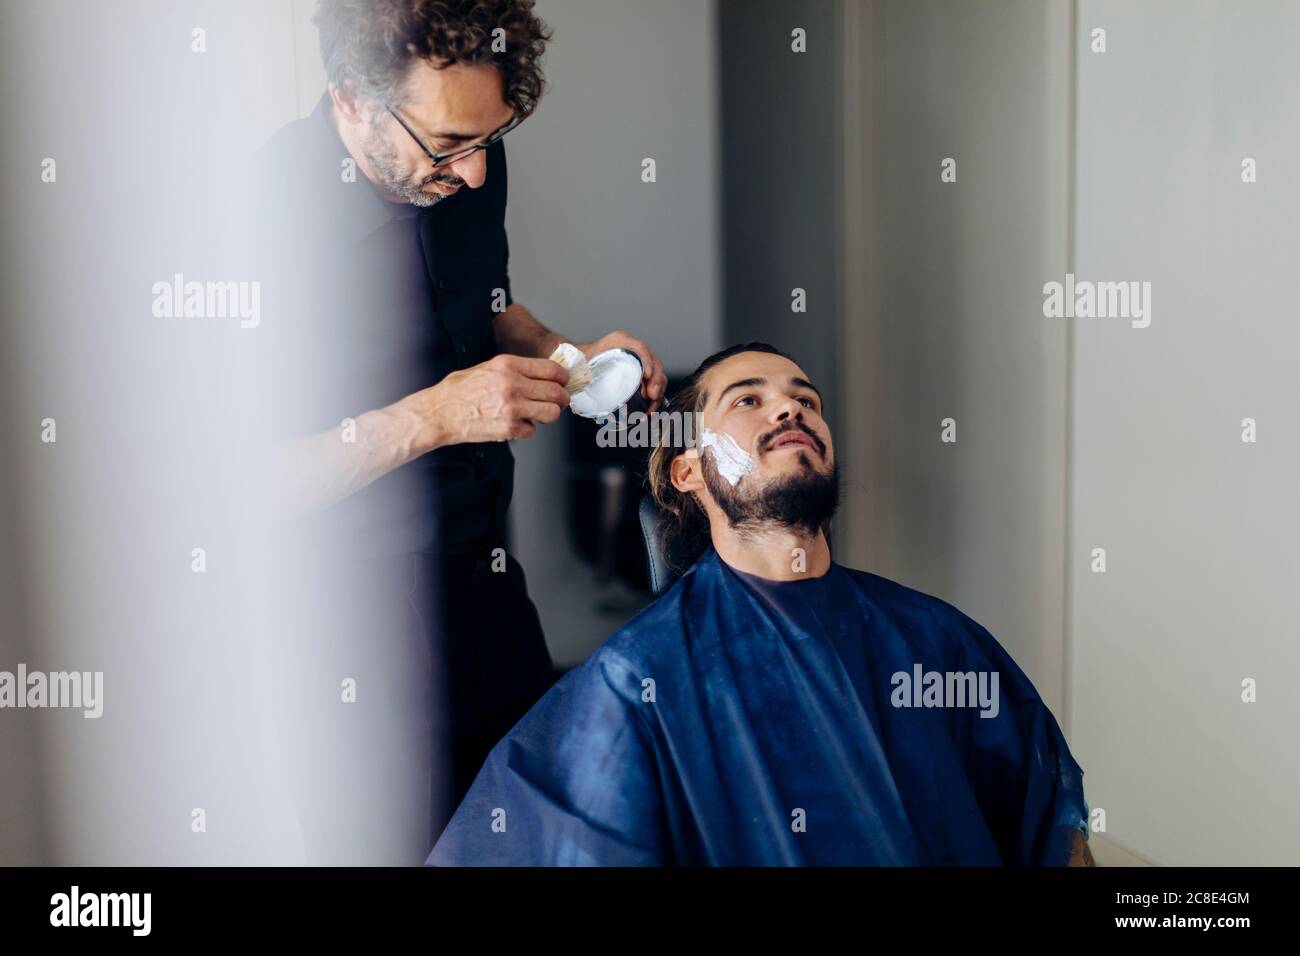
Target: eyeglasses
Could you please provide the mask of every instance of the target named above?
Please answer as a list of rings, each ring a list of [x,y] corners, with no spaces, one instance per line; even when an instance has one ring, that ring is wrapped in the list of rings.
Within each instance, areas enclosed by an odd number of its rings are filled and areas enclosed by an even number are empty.
[[[488,136],[483,142],[467,147],[442,153],[434,152],[427,147],[391,105],[385,103],[385,107],[430,159],[434,168],[440,168],[456,162],[479,150],[485,150],[499,141],[522,122],[524,117],[517,114],[504,126]]]

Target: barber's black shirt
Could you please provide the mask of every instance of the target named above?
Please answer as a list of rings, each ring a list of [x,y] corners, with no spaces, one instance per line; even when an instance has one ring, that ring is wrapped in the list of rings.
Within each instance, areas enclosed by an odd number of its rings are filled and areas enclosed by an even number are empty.
[[[274,434],[286,439],[325,431],[436,383],[453,371],[482,363],[497,353],[492,331],[493,308],[510,304],[507,239],[504,224],[507,190],[504,148],[500,142],[487,150],[487,181],[477,190],[466,186],[429,208],[387,201],[355,165],[334,129],[326,93],[311,116],[282,128],[262,151],[263,212],[272,218],[265,235],[263,314],[274,344],[270,393]],[[444,446],[390,473],[314,518],[312,534],[352,555],[432,552],[447,554],[481,553],[502,539],[513,482],[513,458],[505,442]]]

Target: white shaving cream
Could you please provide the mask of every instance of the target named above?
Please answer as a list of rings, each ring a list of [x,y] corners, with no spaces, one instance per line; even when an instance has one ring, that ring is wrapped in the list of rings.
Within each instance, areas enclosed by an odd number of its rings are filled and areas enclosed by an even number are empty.
[[[753,459],[728,433],[719,433],[703,428],[699,444],[700,449],[712,449],[715,464],[720,474],[734,487],[742,477],[751,472],[753,468]]]
[[[643,374],[642,367],[635,353],[622,349],[613,349],[598,354],[587,362],[593,380],[586,387],[573,393],[570,400],[570,408],[575,414],[590,418],[600,418],[611,414],[638,393]]]

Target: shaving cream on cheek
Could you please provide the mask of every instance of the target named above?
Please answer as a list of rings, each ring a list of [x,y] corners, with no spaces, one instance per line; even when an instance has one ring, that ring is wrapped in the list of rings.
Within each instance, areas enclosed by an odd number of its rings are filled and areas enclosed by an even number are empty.
[[[742,477],[750,473],[753,468],[753,459],[729,434],[714,432],[707,428],[703,428],[699,444],[701,450],[711,448],[716,466],[720,474],[734,487]]]

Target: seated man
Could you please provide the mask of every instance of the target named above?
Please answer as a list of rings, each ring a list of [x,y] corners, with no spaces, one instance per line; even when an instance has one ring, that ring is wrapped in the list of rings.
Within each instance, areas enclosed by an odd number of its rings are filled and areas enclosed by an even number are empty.
[[[883,578],[832,563],[825,530],[838,502],[838,474],[820,395],[797,364],[769,345],[753,343],[714,354],[684,383],[669,408],[699,414],[695,448],[656,447],[651,458],[650,488],[685,545],[703,554],[672,587],[554,686],[495,748],[428,859],[437,865],[1063,865],[1084,862],[1087,809],[1079,770],[1053,717],[1026,676],[987,631],[949,604]]]

